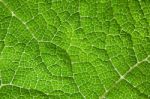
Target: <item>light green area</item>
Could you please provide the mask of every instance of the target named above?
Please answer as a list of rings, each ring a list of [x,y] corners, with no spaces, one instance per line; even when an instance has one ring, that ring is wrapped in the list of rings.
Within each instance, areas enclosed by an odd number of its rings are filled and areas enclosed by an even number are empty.
[[[104,99],[102,98],[111,99],[150,99],[150,22],[150,0],[0,0],[0,99]]]

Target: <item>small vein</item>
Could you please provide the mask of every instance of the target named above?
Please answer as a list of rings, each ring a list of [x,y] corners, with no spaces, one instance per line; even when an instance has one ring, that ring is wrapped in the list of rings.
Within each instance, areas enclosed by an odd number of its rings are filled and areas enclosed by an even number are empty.
[[[105,99],[107,94],[115,87],[116,87],[117,84],[123,80],[124,80],[127,75],[137,67],[140,66],[138,65],[144,62],[149,60],[147,59],[150,58],[150,55],[147,56],[147,57],[142,60],[138,62],[134,65],[131,67],[130,68],[128,71],[127,70],[125,74],[122,74],[124,75],[120,77],[108,90],[104,92],[102,96],[99,97],[99,99]]]
[[[11,12],[12,16],[13,17],[17,18],[23,25],[24,23],[24,25],[26,28],[31,34],[33,38],[37,40],[34,34],[32,33],[31,32],[29,28],[26,23],[27,22],[25,22],[19,17],[13,12],[15,11],[11,11],[13,10],[9,8],[6,3],[2,0],[0,0],[1,3]]]

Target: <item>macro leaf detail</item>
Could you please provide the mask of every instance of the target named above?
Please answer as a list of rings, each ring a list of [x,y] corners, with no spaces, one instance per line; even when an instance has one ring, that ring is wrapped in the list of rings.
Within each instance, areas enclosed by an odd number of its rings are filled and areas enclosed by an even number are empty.
[[[0,0],[0,99],[56,99],[150,99],[150,22],[150,0]]]

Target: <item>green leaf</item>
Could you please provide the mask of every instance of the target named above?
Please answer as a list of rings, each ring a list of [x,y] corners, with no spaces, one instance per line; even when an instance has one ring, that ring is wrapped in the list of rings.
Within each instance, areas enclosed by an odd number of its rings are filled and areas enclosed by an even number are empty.
[[[150,0],[0,0],[0,99],[79,99],[149,99],[150,97],[150,22]]]

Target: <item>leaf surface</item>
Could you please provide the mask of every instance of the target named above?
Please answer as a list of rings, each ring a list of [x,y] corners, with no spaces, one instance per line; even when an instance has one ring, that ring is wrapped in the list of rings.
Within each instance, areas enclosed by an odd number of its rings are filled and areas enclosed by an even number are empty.
[[[135,99],[146,99],[150,98],[150,25],[149,27],[150,19],[150,0],[0,0],[0,99],[56,99]]]

